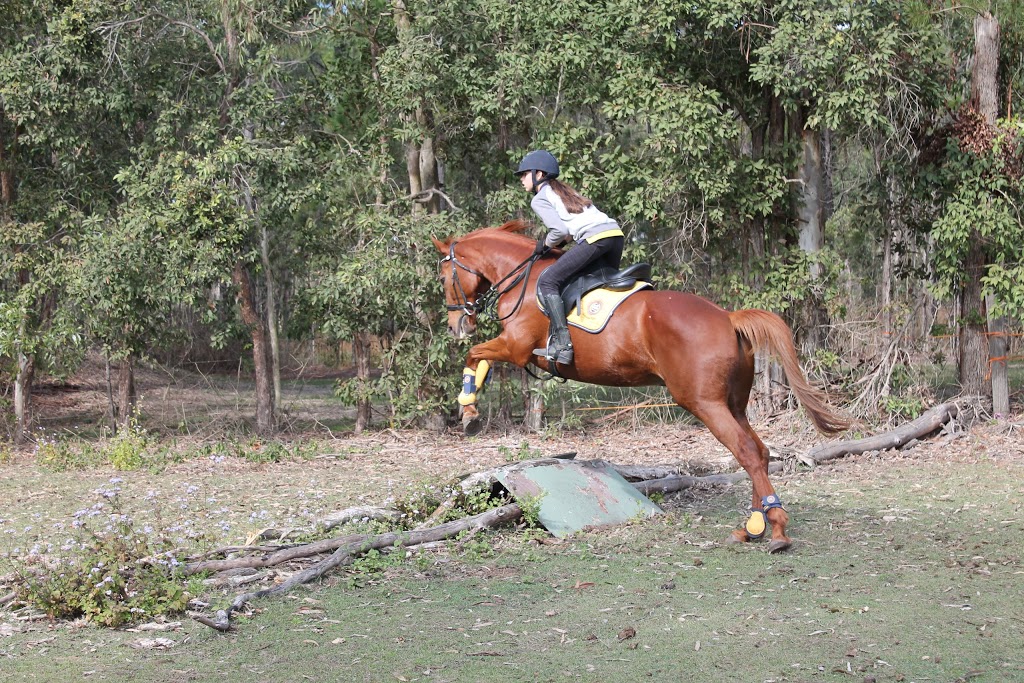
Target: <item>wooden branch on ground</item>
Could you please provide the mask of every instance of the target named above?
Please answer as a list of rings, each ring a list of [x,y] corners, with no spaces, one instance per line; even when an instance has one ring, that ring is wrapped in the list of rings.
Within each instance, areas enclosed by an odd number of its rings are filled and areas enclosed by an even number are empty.
[[[17,596],[17,592],[12,592],[6,595],[0,596],[0,607],[1,607],[15,600]]]
[[[912,441],[926,436],[939,429],[958,414],[958,406],[954,403],[944,403],[932,408],[916,419],[886,433],[860,439],[830,443],[817,446],[800,457],[800,461],[812,467],[818,464],[844,456],[872,451],[904,448]]]
[[[672,493],[683,489],[703,486],[720,485],[732,485],[748,478],[747,473],[742,470],[734,473],[703,476],[686,476],[676,475],[655,479],[635,482],[631,483],[636,489],[645,495],[653,493]],[[781,462],[771,462],[768,468],[769,473],[774,473],[783,470],[786,466]]]
[[[268,568],[289,561],[308,557],[334,551],[340,547],[360,542],[366,538],[366,534],[356,534],[335,538],[327,539],[300,545],[289,546],[268,555],[231,558],[219,560],[204,560],[185,564],[183,568],[184,575],[188,576],[205,571],[220,572],[232,569],[245,568]]]
[[[315,525],[319,531],[327,531],[354,521],[379,521],[391,524],[397,522],[401,517],[401,513],[395,510],[385,508],[361,506],[356,506],[335,512],[318,521]],[[299,528],[284,529],[267,528],[257,533],[251,540],[285,540],[290,534],[307,531]]]
[[[683,466],[671,466],[667,465],[657,466],[643,466],[621,465],[609,463],[612,468],[624,478],[630,481],[644,481],[682,476]]]
[[[351,507],[331,514],[320,520],[318,524],[324,530],[330,530],[353,521],[365,521],[369,520],[395,524],[401,517],[401,513],[392,509],[360,506],[358,507]]]
[[[201,559],[188,563],[184,567],[185,574],[190,575],[205,571],[221,572],[241,568],[266,568],[289,561],[333,551],[342,545],[355,542],[364,538],[366,534],[356,534],[317,542],[274,546],[261,546],[249,545],[228,547],[205,553]],[[398,511],[375,507],[350,507],[332,514],[319,521],[316,525],[320,531],[327,531],[352,521],[370,519],[392,523],[396,522],[402,516]],[[225,556],[243,552],[254,553],[263,553],[262,557],[255,556],[214,560],[204,559],[213,556]],[[264,538],[277,530],[267,529],[258,534],[257,538]],[[287,534],[276,532],[280,537]]]
[[[239,610],[249,601],[284,593],[296,586],[316,580],[335,567],[349,563],[359,556],[371,550],[399,546],[408,547],[455,537],[463,532],[494,527],[517,519],[523,514],[518,504],[509,504],[477,515],[446,523],[430,529],[404,532],[393,532],[371,536],[340,546],[328,557],[309,568],[294,574],[286,581],[274,587],[237,596],[227,610],[218,610],[215,620],[199,615],[192,617],[197,621],[220,631],[228,631],[231,627],[230,621],[232,613]]]

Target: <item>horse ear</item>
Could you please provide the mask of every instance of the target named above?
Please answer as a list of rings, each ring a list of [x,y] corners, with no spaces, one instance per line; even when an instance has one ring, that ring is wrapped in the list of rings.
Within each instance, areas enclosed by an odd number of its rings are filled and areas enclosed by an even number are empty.
[[[448,254],[449,250],[450,237],[447,242],[442,242],[432,236],[431,240],[437,249],[443,254]]]

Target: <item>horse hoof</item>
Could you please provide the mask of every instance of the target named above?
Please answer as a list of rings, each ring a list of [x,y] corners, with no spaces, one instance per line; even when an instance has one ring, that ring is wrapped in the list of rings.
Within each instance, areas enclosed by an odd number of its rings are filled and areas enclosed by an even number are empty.
[[[480,433],[483,428],[483,420],[479,417],[473,417],[464,423],[464,435],[469,436],[474,436]]]
[[[791,539],[777,539],[769,542],[768,547],[768,553],[776,553],[786,551],[791,547],[792,543]]]
[[[740,544],[743,543],[748,542],[749,539],[745,531],[741,530],[734,530],[729,535],[724,542],[728,545]]]

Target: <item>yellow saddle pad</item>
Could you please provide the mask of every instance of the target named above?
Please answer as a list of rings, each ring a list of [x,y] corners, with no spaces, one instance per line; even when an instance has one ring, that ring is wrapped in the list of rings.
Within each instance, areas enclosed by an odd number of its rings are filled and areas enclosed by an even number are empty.
[[[582,299],[580,310],[574,307],[567,317],[567,321],[570,325],[592,333],[597,333],[603,330],[617,307],[631,295],[638,291],[653,287],[649,282],[637,281],[631,289],[615,291],[600,288],[587,293]]]

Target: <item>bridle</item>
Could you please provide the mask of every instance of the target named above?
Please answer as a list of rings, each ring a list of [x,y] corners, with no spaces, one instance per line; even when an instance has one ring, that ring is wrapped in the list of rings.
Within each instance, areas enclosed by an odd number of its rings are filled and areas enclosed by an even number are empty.
[[[513,316],[520,308],[525,298],[527,282],[533,265],[540,256],[535,253],[518,265],[507,275],[493,285],[476,301],[470,300],[459,278],[459,269],[487,281],[486,276],[462,262],[456,257],[455,249],[457,242],[453,241],[449,247],[449,255],[441,259],[441,263],[450,262],[452,270],[452,281],[458,301],[454,304],[445,304],[449,312],[463,310],[463,318],[486,312],[496,305],[498,299],[522,283],[522,290],[512,310],[506,316],[494,316],[495,321],[501,322]]]
[[[540,258],[540,254],[533,254],[514,268],[511,272],[491,287],[476,301],[471,301],[459,279],[459,269],[463,270],[482,279],[485,283],[488,279],[480,272],[459,261],[455,253],[455,247],[458,242],[453,241],[449,247],[449,255],[441,259],[441,263],[451,262],[453,287],[461,302],[453,304],[445,303],[448,312],[463,311],[458,324],[461,329],[463,319],[488,310],[495,305],[500,297],[522,283],[522,289],[512,310],[505,316],[494,316],[495,321],[501,322],[513,316],[521,307],[525,298],[528,280],[534,263]],[[543,381],[554,379],[561,382],[567,381],[556,373],[557,371],[549,373],[547,377],[539,376],[530,370],[528,366],[524,366],[524,370],[534,378]],[[511,278],[513,280],[501,290],[502,285]]]

